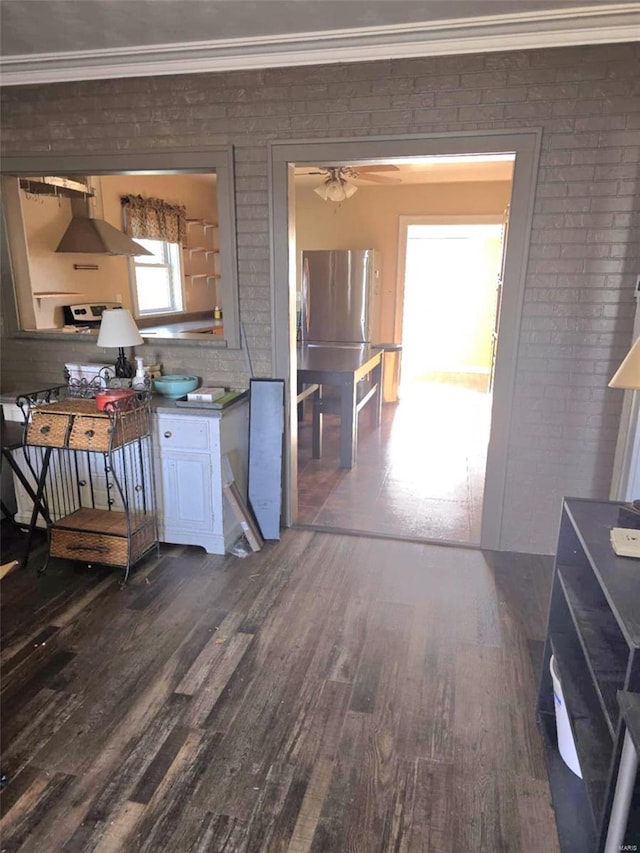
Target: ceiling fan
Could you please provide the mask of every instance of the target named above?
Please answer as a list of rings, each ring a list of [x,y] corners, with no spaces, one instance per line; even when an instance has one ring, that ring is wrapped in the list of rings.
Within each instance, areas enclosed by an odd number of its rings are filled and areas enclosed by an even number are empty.
[[[325,175],[325,181],[313,190],[323,199],[338,202],[348,199],[357,191],[358,187],[349,180],[358,179],[384,184],[399,184],[400,179],[379,174],[381,172],[398,171],[398,167],[390,164],[386,164],[368,166],[310,167],[306,170],[300,170],[298,174],[315,175]]]

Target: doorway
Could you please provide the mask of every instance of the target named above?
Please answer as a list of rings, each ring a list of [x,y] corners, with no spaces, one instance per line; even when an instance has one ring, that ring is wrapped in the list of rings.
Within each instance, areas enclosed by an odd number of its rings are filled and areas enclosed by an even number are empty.
[[[336,414],[324,416],[325,447],[321,459],[313,456],[311,412],[298,423],[298,522],[319,527],[469,545],[479,545],[487,451],[491,420],[490,379],[503,232],[501,215],[488,216],[420,217],[401,216],[398,238],[398,300],[402,302],[402,365],[399,393],[392,382],[387,383],[393,399],[384,405],[381,428],[373,428],[364,416],[358,435],[358,463],[350,471],[338,468],[340,417]],[[397,204],[402,204],[407,193],[396,189]],[[322,213],[316,212],[320,226]]]
[[[493,336],[500,283],[503,227],[501,221],[491,217],[415,217],[400,218],[400,257],[403,276],[402,343],[403,347],[402,372],[388,458],[402,460],[401,448],[420,447],[409,454],[410,468],[392,463],[390,476],[409,478],[412,485],[412,508],[423,504],[423,529],[433,537],[433,532],[445,539],[471,545],[479,543],[492,403],[491,384]],[[435,514],[439,523],[434,532],[429,518]],[[418,434],[414,424],[421,424]]]
[[[461,217],[456,220],[426,217],[417,220],[401,217],[400,255],[404,262],[404,275],[402,325],[403,364],[400,397],[407,399],[414,389],[439,379],[460,384],[464,382],[481,390],[488,390],[491,367],[492,339],[501,265],[502,226],[500,221],[482,223]]]
[[[272,287],[274,327],[274,375],[284,376],[287,381],[287,421],[285,464],[284,522],[293,523],[297,515],[297,460],[298,426],[296,414],[296,344],[295,261],[297,254],[295,226],[294,164],[368,164],[409,161],[420,157],[477,153],[509,153],[515,157],[509,246],[505,259],[505,289],[502,306],[501,343],[496,359],[494,395],[496,401],[491,426],[485,487],[485,507],[482,520],[481,547],[500,549],[506,473],[519,325],[524,285],[524,276],[532,216],[536,169],[539,157],[540,135],[536,130],[504,132],[479,132],[460,136],[441,134],[391,139],[352,139],[348,140],[275,142],[271,145],[273,264]]]

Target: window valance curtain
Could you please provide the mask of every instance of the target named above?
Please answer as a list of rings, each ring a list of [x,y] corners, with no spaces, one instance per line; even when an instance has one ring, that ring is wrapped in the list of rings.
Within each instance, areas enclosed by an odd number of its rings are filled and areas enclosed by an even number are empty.
[[[186,207],[179,205],[174,205],[157,198],[146,198],[139,195],[130,195],[121,197],[125,232],[132,238],[156,240],[162,240],[173,243],[184,243],[186,234]]]

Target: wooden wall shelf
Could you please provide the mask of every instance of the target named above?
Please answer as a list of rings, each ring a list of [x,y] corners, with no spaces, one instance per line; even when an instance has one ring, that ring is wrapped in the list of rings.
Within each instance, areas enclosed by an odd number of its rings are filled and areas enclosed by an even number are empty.
[[[199,281],[205,283],[213,282],[216,287],[215,304],[219,302],[216,282],[220,278],[219,263],[219,249],[217,245],[217,224],[203,219],[187,219],[187,240],[183,248],[183,266],[185,278],[191,281]]]

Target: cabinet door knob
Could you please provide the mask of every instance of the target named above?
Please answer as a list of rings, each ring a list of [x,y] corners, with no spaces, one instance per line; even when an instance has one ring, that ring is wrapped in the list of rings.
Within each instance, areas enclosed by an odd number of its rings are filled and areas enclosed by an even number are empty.
[[[168,439],[171,438],[172,434],[172,432],[170,431],[166,431],[165,430],[164,437]]]
[[[41,434],[45,434],[49,433],[51,428],[50,425],[45,425],[40,428],[40,430]]]
[[[94,430],[90,429],[85,431],[85,436],[89,438],[92,438],[95,434]]]

